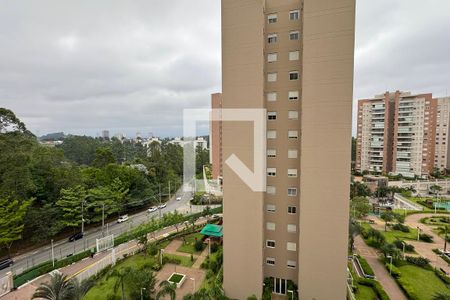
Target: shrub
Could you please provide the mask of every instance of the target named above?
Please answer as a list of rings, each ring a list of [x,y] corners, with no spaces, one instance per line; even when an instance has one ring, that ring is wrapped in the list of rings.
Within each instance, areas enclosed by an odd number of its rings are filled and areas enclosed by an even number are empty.
[[[217,243],[213,243],[212,245],[211,243],[211,253],[214,253],[218,251],[219,249],[219,245]]]
[[[385,264],[386,268],[391,274],[394,278],[399,278],[401,275],[401,273],[399,269],[393,264],[392,263],[392,267],[390,264]]]
[[[410,228],[407,226],[400,223],[398,223],[394,225],[391,227],[395,230],[400,231],[407,233],[411,232],[410,231]]]
[[[397,279],[396,280],[401,288],[405,293],[406,294],[408,299],[413,300],[421,300],[417,295],[415,289],[408,281],[401,277]]]
[[[203,250],[204,249],[204,245],[203,241],[199,240],[197,240],[194,245],[195,250],[199,252]]]
[[[358,280],[358,284],[370,287],[374,290],[380,300],[390,300],[389,296],[388,296],[379,282],[372,279],[359,278]]]
[[[434,272],[436,275],[444,284],[449,285],[450,285],[450,277],[448,277],[445,273],[440,270],[436,269],[434,269]]]
[[[413,252],[415,248],[414,247],[413,245],[409,244],[408,244],[401,240],[397,240],[393,242],[398,249],[403,250],[403,243],[405,243],[405,250],[405,251],[409,252]]]
[[[424,242],[431,243],[433,242],[433,239],[431,235],[425,234],[420,234],[419,237],[420,240]]]
[[[373,276],[375,275],[374,272],[370,266],[364,258],[360,256],[358,256],[358,260],[361,266],[361,267],[366,275]]]
[[[422,268],[426,268],[430,266],[429,262],[431,262],[427,259],[422,257],[416,257],[406,256],[406,261],[410,263],[411,264],[415,265]]]

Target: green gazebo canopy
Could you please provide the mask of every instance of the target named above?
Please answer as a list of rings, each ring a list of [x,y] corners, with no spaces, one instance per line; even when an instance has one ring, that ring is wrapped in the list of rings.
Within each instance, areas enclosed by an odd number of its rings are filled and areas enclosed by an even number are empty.
[[[224,236],[223,235],[223,231],[222,233],[223,227],[218,225],[212,224],[208,224],[201,230],[201,234],[209,236],[220,237]]]

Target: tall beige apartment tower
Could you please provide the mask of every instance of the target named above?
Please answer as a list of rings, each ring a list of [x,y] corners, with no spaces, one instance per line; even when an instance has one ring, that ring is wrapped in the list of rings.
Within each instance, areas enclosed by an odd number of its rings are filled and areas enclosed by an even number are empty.
[[[267,110],[267,149],[256,149],[266,151],[264,163],[267,179],[266,192],[253,192],[225,162],[234,153],[250,170],[254,168],[253,124],[249,122],[223,122],[224,224],[224,288],[227,296],[234,299],[245,299],[253,294],[260,298],[264,288],[270,288],[275,297],[285,298],[297,285],[300,300],[346,299],[346,276],[349,184],[350,176],[355,10],[355,0],[222,0],[223,93],[222,98],[223,109],[251,108]]]
[[[212,165],[212,175],[214,179],[218,179],[222,178],[222,169],[223,165],[222,158],[222,121],[218,120],[210,121],[210,137],[209,135],[210,143],[210,162]],[[216,93],[211,95],[211,108],[216,111],[214,119],[221,119],[220,112],[222,108],[222,93]]]

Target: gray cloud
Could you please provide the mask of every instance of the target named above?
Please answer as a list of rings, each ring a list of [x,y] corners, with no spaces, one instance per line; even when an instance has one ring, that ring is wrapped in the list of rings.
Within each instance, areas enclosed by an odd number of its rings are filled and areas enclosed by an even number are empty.
[[[3,2],[0,9],[0,105],[13,109],[33,131],[40,134],[55,131],[94,135],[104,129],[133,135],[138,131],[144,133],[153,132],[161,136],[181,134],[181,109],[209,107],[210,94],[220,90],[220,0],[197,0],[193,2],[184,0],[143,0],[127,1],[101,0],[95,1],[19,0]],[[358,0],[354,100],[370,97],[388,90],[410,90],[414,92],[432,92],[438,96],[444,95],[448,87],[450,93],[450,45],[448,36],[450,31],[450,3],[446,0]]]

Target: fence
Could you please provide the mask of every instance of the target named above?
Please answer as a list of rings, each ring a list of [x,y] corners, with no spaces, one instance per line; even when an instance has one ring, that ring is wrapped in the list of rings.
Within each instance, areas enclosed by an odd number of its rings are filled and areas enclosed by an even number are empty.
[[[7,272],[4,276],[0,278],[0,297],[10,292],[13,288],[13,276],[11,272]]]

